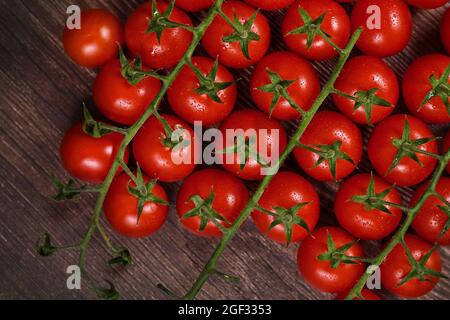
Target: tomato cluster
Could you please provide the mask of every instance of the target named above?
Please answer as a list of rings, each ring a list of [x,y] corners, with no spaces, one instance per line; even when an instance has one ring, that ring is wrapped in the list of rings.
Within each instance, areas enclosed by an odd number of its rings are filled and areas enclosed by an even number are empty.
[[[201,42],[209,57],[196,56],[188,61],[183,60],[194,37],[192,17],[183,11],[195,12],[209,8],[213,0],[167,2],[160,0],[142,4],[129,16],[124,26],[113,14],[101,9],[82,11],[80,29],[64,29],[64,47],[68,56],[81,67],[100,68],[93,86],[93,100],[98,110],[111,123],[93,121],[90,115],[68,131],[61,145],[61,157],[64,167],[74,178],[87,183],[102,184],[114,163],[118,169],[104,201],[104,214],[114,230],[126,237],[147,237],[159,230],[167,219],[169,197],[161,184],[183,181],[176,200],[176,209],[181,224],[195,235],[207,237],[221,237],[237,220],[249,201],[249,192],[244,181],[263,180],[265,169],[278,161],[272,157],[283,153],[288,144],[288,134],[283,121],[299,120],[312,107],[320,92],[321,84],[313,63],[338,56],[349,40],[352,30],[364,29],[356,47],[363,53],[348,60],[335,84],[331,99],[339,111],[319,111],[294,147],[293,157],[299,168],[309,179],[285,168],[275,174],[250,215],[260,233],[281,244],[300,243],[298,251],[298,270],[306,281],[321,291],[338,294],[338,299],[342,299],[364,272],[367,262],[362,245],[356,240],[382,240],[393,234],[400,224],[405,206],[397,188],[418,186],[409,207],[416,206],[430,183],[429,179],[438,162],[438,143],[428,124],[450,124],[450,57],[442,52],[419,57],[408,67],[401,82],[383,58],[399,53],[407,46],[412,34],[413,22],[408,4],[427,9],[443,5],[448,1],[394,0],[359,0],[352,6],[329,0],[296,0],[270,1],[264,0],[226,1],[206,31]],[[443,176],[437,184],[435,193],[423,203],[412,225],[417,236],[407,234],[381,265],[383,287],[400,297],[416,297],[428,293],[436,284],[441,267],[439,255],[433,244],[448,245],[450,241],[449,215],[450,179]],[[208,168],[196,171],[196,155],[203,145],[191,126],[198,122],[207,127],[218,127],[224,138],[229,131],[259,132],[254,137],[236,136],[217,147],[215,156],[223,168]],[[181,61],[185,62],[167,91],[167,102],[174,114],[160,114],[157,109],[128,142],[124,126],[134,126],[147,111],[165,83],[162,75]],[[341,182],[334,203],[334,211],[340,227],[322,227],[315,230],[320,218],[320,199],[311,180],[323,182]],[[271,32],[268,20],[258,8],[271,11],[287,8],[281,28],[283,40],[289,50],[268,53],[271,41]],[[235,108],[238,96],[238,83],[229,68],[238,69],[251,67],[249,89],[254,105],[261,110]],[[367,153],[374,172],[353,174],[361,161],[365,147],[361,129],[363,125],[374,126],[367,144]],[[450,15],[448,10],[441,23],[441,37],[446,51],[450,50]],[[402,93],[409,115],[396,111]],[[380,298],[365,288],[361,298],[372,300]],[[443,153],[450,147],[450,132],[444,142]],[[123,158],[116,162],[118,151],[123,151]],[[237,157],[238,149],[243,150],[244,159]],[[175,155],[187,161],[176,162]],[[131,140],[132,150],[126,147]]]

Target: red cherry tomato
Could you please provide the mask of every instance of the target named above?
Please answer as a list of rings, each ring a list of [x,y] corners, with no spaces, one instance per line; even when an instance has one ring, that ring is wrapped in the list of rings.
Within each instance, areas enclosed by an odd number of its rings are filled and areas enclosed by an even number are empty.
[[[403,0],[408,4],[418,8],[427,9],[432,9],[440,7],[448,3],[448,0]]]
[[[138,198],[133,195],[129,192],[129,188],[135,188],[136,185],[127,174],[123,173],[116,178],[111,185],[104,203],[104,210],[105,216],[115,231],[124,236],[132,238],[141,238],[150,236],[159,230],[165,222],[168,215],[168,206],[149,201],[145,201],[140,217],[138,215]],[[166,193],[162,187],[156,183],[152,190],[148,190],[154,197],[167,202],[168,198]],[[145,183],[149,182],[148,177],[144,176]]]
[[[359,124],[376,123],[384,119],[393,112],[399,98],[399,84],[396,75],[388,65],[379,58],[368,56],[359,56],[349,60],[346,64],[335,84],[336,89],[348,95],[358,98],[358,102],[343,96],[337,94],[333,95],[333,100],[338,109],[351,119]],[[391,106],[382,106],[376,103],[381,103],[382,100]],[[361,106],[355,110],[355,105]]]
[[[381,281],[383,288],[398,296],[406,298],[414,298],[422,296],[430,292],[439,280],[436,276],[424,275],[424,281],[414,278],[401,285],[401,281],[411,272],[411,264],[404,248],[401,244],[398,244],[390,253],[380,266],[381,276]],[[432,246],[423,240],[416,236],[409,234],[405,236],[405,242],[415,260],[419,261],[428,253],[432,250]],[[434,251],[426,262],[425,267],[436,272],[441,272],[441,265],[440,256],[438,251]]]
[[[214,0],[176,0],[175,3],[176,6],[184,10],[191,12],[197,12],[202,10],[207,9],[214,3]]]
[[[450,130],[446,135],[444,139],[443,146],[443,154],[445,154],[450,148]],[[447,173],[450,174],[450,163],[449,163],[446,168]]]
[[[300,242],[308,235],[308,230],[301,224],[306,224],[309,230],[313,231],[318,221],[320,213],[320,202],[319,197],[312,184],[302,177],[292,172],[281,172],[275,176],[265,191],[259,202],[259,206],[264,209],[271,212],[277,216],[272,216],[267,213],[256,210],[252,213],[252,217],[255,224],[259,231],[278,243],[285,244]],[[295,206],[299,206],[298,210]]]
[[[259,62],[252,76],[250,83],[250,91],[253,99],[258,107],[267,113],[271,113],[272,102],[276,94],[280,96],[274,107],[272,114],[275,118],[288,121],[296,119],[300,117],[300,113],[278,92],[277,85],[283,85],[282,81],[292,81],[286,88],[290,98],[303,110],[309,110],[320,91],[320,82],[318,74],[315,70],[308,62],[297,56],[285,51],[282,52],[275,52],[268,55]],[[277,74],[280,79],[276,81],[271,80],[269,72]],[[261,89],[267,86],[269,85],[273,85],[269,92]]]
[[[282,9],[287,7],[292,4],[295,0],[279,0],[275,1],[271,0],[244,0],[244,1],[253,6],[259,8],[263,10],[267,10],[269,11]]]
[[[234,80],[233,76],[225,67],[218,65],[217,73],[213,82],[220,83],[230,83],[231,85],[222,90],[212,92],[217,95],[219,102],[214,101],[208,94],[198,92],[199,87],[203,89],[214,85],[211,81],[205,82],[203,86],[191,68],[187,66],[184,67],[168,91],[168,100],[174,112],[183,119],[193,124],[196,121],[201,121],[203,126],[210,126],[220,122],[228,116],[233,109],[237,98],[237,88],[235,84],[231,84]],[[214,61],[208,58],[200,57],[192,57],[192,64],[206,77],[211,73],[214,65]]]
[[[90,136],[84,132],[82,123],[76,123],[66,134],[61,144],[60,150],[60,154],[63,165],[70,175],[84,182],[98,184],[102,183],[108,174],[121,145],[123,141],[123,135],[116,133],[112,133],[105,135],[100,138],[95,138]],[[124,155],[123,161],[128,162],[129,153],[127,149]],[[119,169],[117,175],[121,170]]]
[[[157,95],[161,87],[160,81],[152,77],[148,77],[142,80],[136,85],[132,85],[121,75],[121,66],[119,60],[115,60],[104,66],[97,76],[93,89],[93,98],[96,105],[102,114],[111,120],[124,125],[132,125],[139,119]]]
[[[138,7],[129,17],[125,27],[125,40],[128,48],[134,56],[141,56],[143,63],[153,69],[170,68],[176,65],[180,60],[191,43],[193,37],[192,33],[180,27],[174,28],[168,28],[163,30],[159,42],[156,32],[147,32],[153,16],[152,9],[152,3],[148,2]],[[182,24],[192,26],[192,22],[188,15],[178,8],[174,8],[168,19],[173,22]],[[166,11],[169,5],[165,2],[157,1],[157,8],[161,14]]]
[[[240,180],[226,172],[214,169],[206,169],[197,172],[186,179],[179,191],[177,199],[177,212],[183,225],[192,232],[200,236],[213,237],[222,237],[222,232],[217,225],[218,223],[225,228],[229,228],[235,221],[248,202],[249,197],[249,193],[245,186]],[[188,217],[184,217],[195,209],[199,209],[198,214]],[[200,204],[203,202],[207,203],[209,199],[213,199],[211,204]],[[202,231],[202,219],[204,224],[204,228]]]
[[[225,65],[232,68],[246,68],[258,62],[266,53],[269,48],[270,44],[271,33],[269,24],[265,16],[254,8],[242,2],[231,0],[223,3],[222,10],[227,17],[242,27],[250,20],[255,13],[257,13],[254,21],[249,30],[238,32],[231,26],[220,16],[216,17],[205,33],[202,42],[203,46],[210,56],[214,57],[218,57],[220,62]],[[245,42],[248,42],[248,57],[244,54]],[[230,39],[226,39],[234,35],[236,36],[236,40]],[[252,40],[249,34],[250,32],[255,40]],[[235,17],[240,21],[238,22],[234,21]]]
[[[355,241],[352,237],[341,229],[333,227],[323,227],[316,230],[313,235],[306,238],[300,245],[297,257],[298,270],[305,280],[314,287],[324,292],[335,293],[349,290],[364,273],[364,264],[354,261],[355,264],[342,262],[334,268],[330,260],[323,259],[319,258],[330,253],[328,246],[328,236],[330,235],[334,243],[336,250]],[[343,253],[350,257],[363,257],[363,249],[359,243],[356,243]]]
[[[428,155],[414,152],[421,164],[407,156],[402,157],[397,165],[389,172],[395,159],[399,154],[400,149],[393,144],[399,144],[404,133],[407,119],[410,129],[409,142],[404,146],[406,151],[412,145],[413,141],[420,144],[421,139],[434,139],[433,134],[427,126],[420,120],[412,116],[402,114],[389,117],[378,125],[374,130],[368,144],[368,152],[370,161],[377,172],[388,181],[399,186],[412,186],[418,184],[426,179],[432,172],[436,165],[436,159]],[[417,147],[423,151],[436,154],[438,150],[436,141],[432,140]]]
[[[441,79],[447,67],[450,67],[450,57],[440,54],[431,54],[419,58],[410,65],[405,74],[403,80],[403,95],[407,106],[410,112],[416,116],[429,123],[446,123],[450,122],[450,115],[442,99],[438,93],[446,90],[441,84],[434,88],[429,77],[433,77],[437,80]],[[434,91],[437,95],[428,100],[424,103],[426,97],[430,91]],[[450,75],[447,80],[443,84],[450,85]],[[450,99],[447,92],[447,100],[450,104]]]
[[[223,146],[219,146],[217,150],[221,159],[222,166],[228,171],[245,180],[259,180],[263,179],[264,175],[263,169],[267,168],[271,159],[277,159],[285,149],[287,144],[287,136],[285,130],[277,121],[270,119],[263,113],[253,110],[243,110],[232,113],[221,125],[220,130],[224,139]],[[243,152],[235,153],[230,150],[237,147]],[[239,144],[239,138],[245,138],[245,145],[243,143]],[[253,138],[255,147],[249,147],[254,143],[250,143]],[[265,147],[266,151],[261,154],[261,150]],[[246,166],[241,169],[241,163]],[[241,159],[248,161],[239,161]]]
[[[402,201],[400,195],[396,189],[392,189],[387,195],[375,197],[393,187],[377,176],[373,176],[373,190],[369,191],[369,186],[371,179],[370,174],[358,174],[345,181],[341,186],[336,196],[334,207],[336,217],[340,225],[350,233],[357,238],[365,240],[380,240],[391,234],[398,226],[402,217],[402,211],[396,207],[385,205],[380,205],[386,208],[390,212],[384,212],[376,207],[382,201],[401,205]],[[358,197],[357,202],[354,197]],[[370,196],[369,199],[364,197]]]
[[[309,175],[315,179],[321,181],[326,181],[339,180],[347,176],[353,172],[361,159],[363,145],[362,136],[358,127],[345,117],[338,113],[329,111],[323,111],[316,114],[300,140],[300,143],[309,148],[312,148],[318,152],[314,152],[303,147],[299,147],[294,150],[294,156],[299,166]],[[331,170],[334,157],[336,159],[335,172],[334,177]]]
[[[446,207],[445,203],[435,196],[430,196],[425,202],[418,213],[412,225],[413,228],[418,235],[431,243],[437,242],[441,245],[450,245],[450,229],[442,235],[444,228],[448,222],[448,214],[444,211]],[[450,178],[442,177],[438,182],[436,188],[436,192],[448,202],[450,202]],[[415,192],[411,200],[411,207],[414,207],[421,198],[429,184],[424,184]]]
[[[94,68],[102,66],[117,57],[119,48],[118,45],[123,43],[123,28],[118,18],[105,9],[89,9],[81,12],[80,25],[80,29],[69,29],[65,26],[63,37],[64,48],[67,55],[76,63],[81,66],[89,68]]]
[[[379,57],[385,57],[397,54],[407,46],[412,34],[412,18],[411,13],[407,5],[401,0],[359,0],[354,6],[351,17],[352,27],[353,31],[360,27],[364,29],[357,43],[357,47],[366,54]]]
[[[440,34],[442,42],[448,54],[450,54],[450,8],[449,8],[442,17],[440,27]]]
[[[192,130],[187,123],[173,116],[167,115],[162,116],[167,122],[175,136],[168,136],[163,125],[158,120],[156,117],[151,117],[144,125],[138,133],[134,140],[133,147],[134,157],[145,173],[152,177],[164,182],[174,182],[182,180],[192,173],[195,168],[195,153],[197,143],[200,143]],[[178,141],[180,137],[184,140],[173,147],[169,145],[170,141]]]
[[[381,300],[381,298],[371,290],[364,288],[361,292],[362,296],[364,299],[365,300]],[[336,300],[346,300],[344,299],[348,296],[348,292],[344,293],[340,293],[336,298]],[[361,299],[356,297],[352,300],[361,300]]]
[[[324,19],[320,26],[321,30],[330,36],[332,41],[340,48],[344,48],[348,41],[350,36],[351,27],[350,20],[347,13],[339,4],[334,1],[328,0],[298,0],[290,7],[285,16],[282,25],[282,32],[285,42],[289,49],[306,58],[312,60],[324,60],[331,59],[339,54],[323,37],[319,36],[315,37],[310,48],[307,47],[307,41],[308,37],[305,33],[299,34],[288,34],[306,24],[298,11],[300,5],[309,15],[313,21],[324,15]]]

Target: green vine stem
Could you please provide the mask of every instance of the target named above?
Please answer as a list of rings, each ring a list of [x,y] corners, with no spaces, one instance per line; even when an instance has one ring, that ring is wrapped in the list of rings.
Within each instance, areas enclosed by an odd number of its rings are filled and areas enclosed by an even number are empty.
[[[367,281],[372,274],[370,270],[375,266],[379,267],[395,246],[401,242],[408,230],[414,219],[426,201],[431,196],[436,195],[436,186],[450,160],[450,150],[443,157],[439,156],[439,165],[433,176],[429,185],[424,193],[417,203],[413,208],[407,210],[407,217],[402,225],[393,236],[391,240],[379,254],[378,256],[371,260],[371,268],[367,270],[347,295],[346,300],[352,300],[360,296],[362,290],[365,286]]]

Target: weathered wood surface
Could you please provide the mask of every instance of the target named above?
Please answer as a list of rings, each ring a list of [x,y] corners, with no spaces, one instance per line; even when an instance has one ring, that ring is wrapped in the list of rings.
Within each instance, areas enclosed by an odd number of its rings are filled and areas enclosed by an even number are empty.
[[[60,39],[67,6],[74,3],[84,7],[107,7],[124,19],[140,1],[104,0],[16,0],[12,1],[0,0],[0,126],[1,130],[0,155],[1,214],[0,219],[0,299],[41,299],[94,298],[93,294],[86,286],[80,291],[69,291],[66,287],[66,267],[78,262],[77,252],[64,252],[48,259],[37,258],[34,253],[34,243],[47,230],[58,244],[71,244],[82,238],[89,220],[96,197],[87,195],[77,202],[57,204],[47,199],[51,192],[49,176],[52,172],[64,177],[64,172],[59,162],[58,147],[65,131],[76,121],[81,119],[81,104],[84,100],[89,102],[94,72],[79,68],[65,57]],[[124,299],[158,299],[166,297],[154,287],[161,281],[176,292],[182,293],[189,287],[214,248],[216,241],[197,238],[183,230],[172,209],[170,218],[162,232],[148,239],[132,241],[118,237],[113,238],[130,248],[136,263],[127,271],[110,269],[105,262],[109,257],[100,240],[93,241],[89,256],[89,271],[99,279],[108,278],[114,281]],[[296,247],[286,249],[263,238],[249,221],[239,233],[219,264],[224,271],[241,276],[242,280],[238,286],[216,278],[210,280],[200,295],[201,299],[317,299],[326,297],[302,282],[296,271]],[[400,77],[413,59],[427,53],[444,51],[439,41],[438,24],[444,9],[426,11],[414,10],[414,36],[408,48],[388,61]],[[322,201],[322,224],[336,223],[331,208],[337,184],[317,185]],[[279,31],[282,13],[269,13],[273,31],[273,50],[284,48]],[[251,103],[246,87],[250,70],[236,73],[241,79],[239,107],[250,107]],[[425,299],[448,299],[450,295],[450,280],[443,280]],[[333,63],[314,64],[320,72],[322,80],[326,80]],[[447,275],[449,271],[450,249],[440,249]],[[367,156],[359,171],[367,172],[369,168]],[[176,193],[176,187],[166,186],[173,199]],[[410,197],[411,189],[402,190],[405,201]],[[368,253],[376,252],[376,245],[368,244]],[[369,130],[365,129],[365,138],[369,136]],[[436,128],[441,133],[446,128]]]

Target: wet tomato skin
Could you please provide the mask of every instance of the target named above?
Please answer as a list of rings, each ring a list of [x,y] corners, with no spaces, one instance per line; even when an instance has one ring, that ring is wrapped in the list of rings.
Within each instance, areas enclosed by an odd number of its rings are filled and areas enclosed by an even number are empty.
[[[449,8],[442,17],[440,27],[440,34],[442,42],[447,52],[447,54],[450,54],[450,8]]]
[[[196,12],[207,9],[214,3],[214,0],[175,0],[175,5],[181,9],[191,12]],[[171,1],[167,0],[165,1],[169,2]]]

